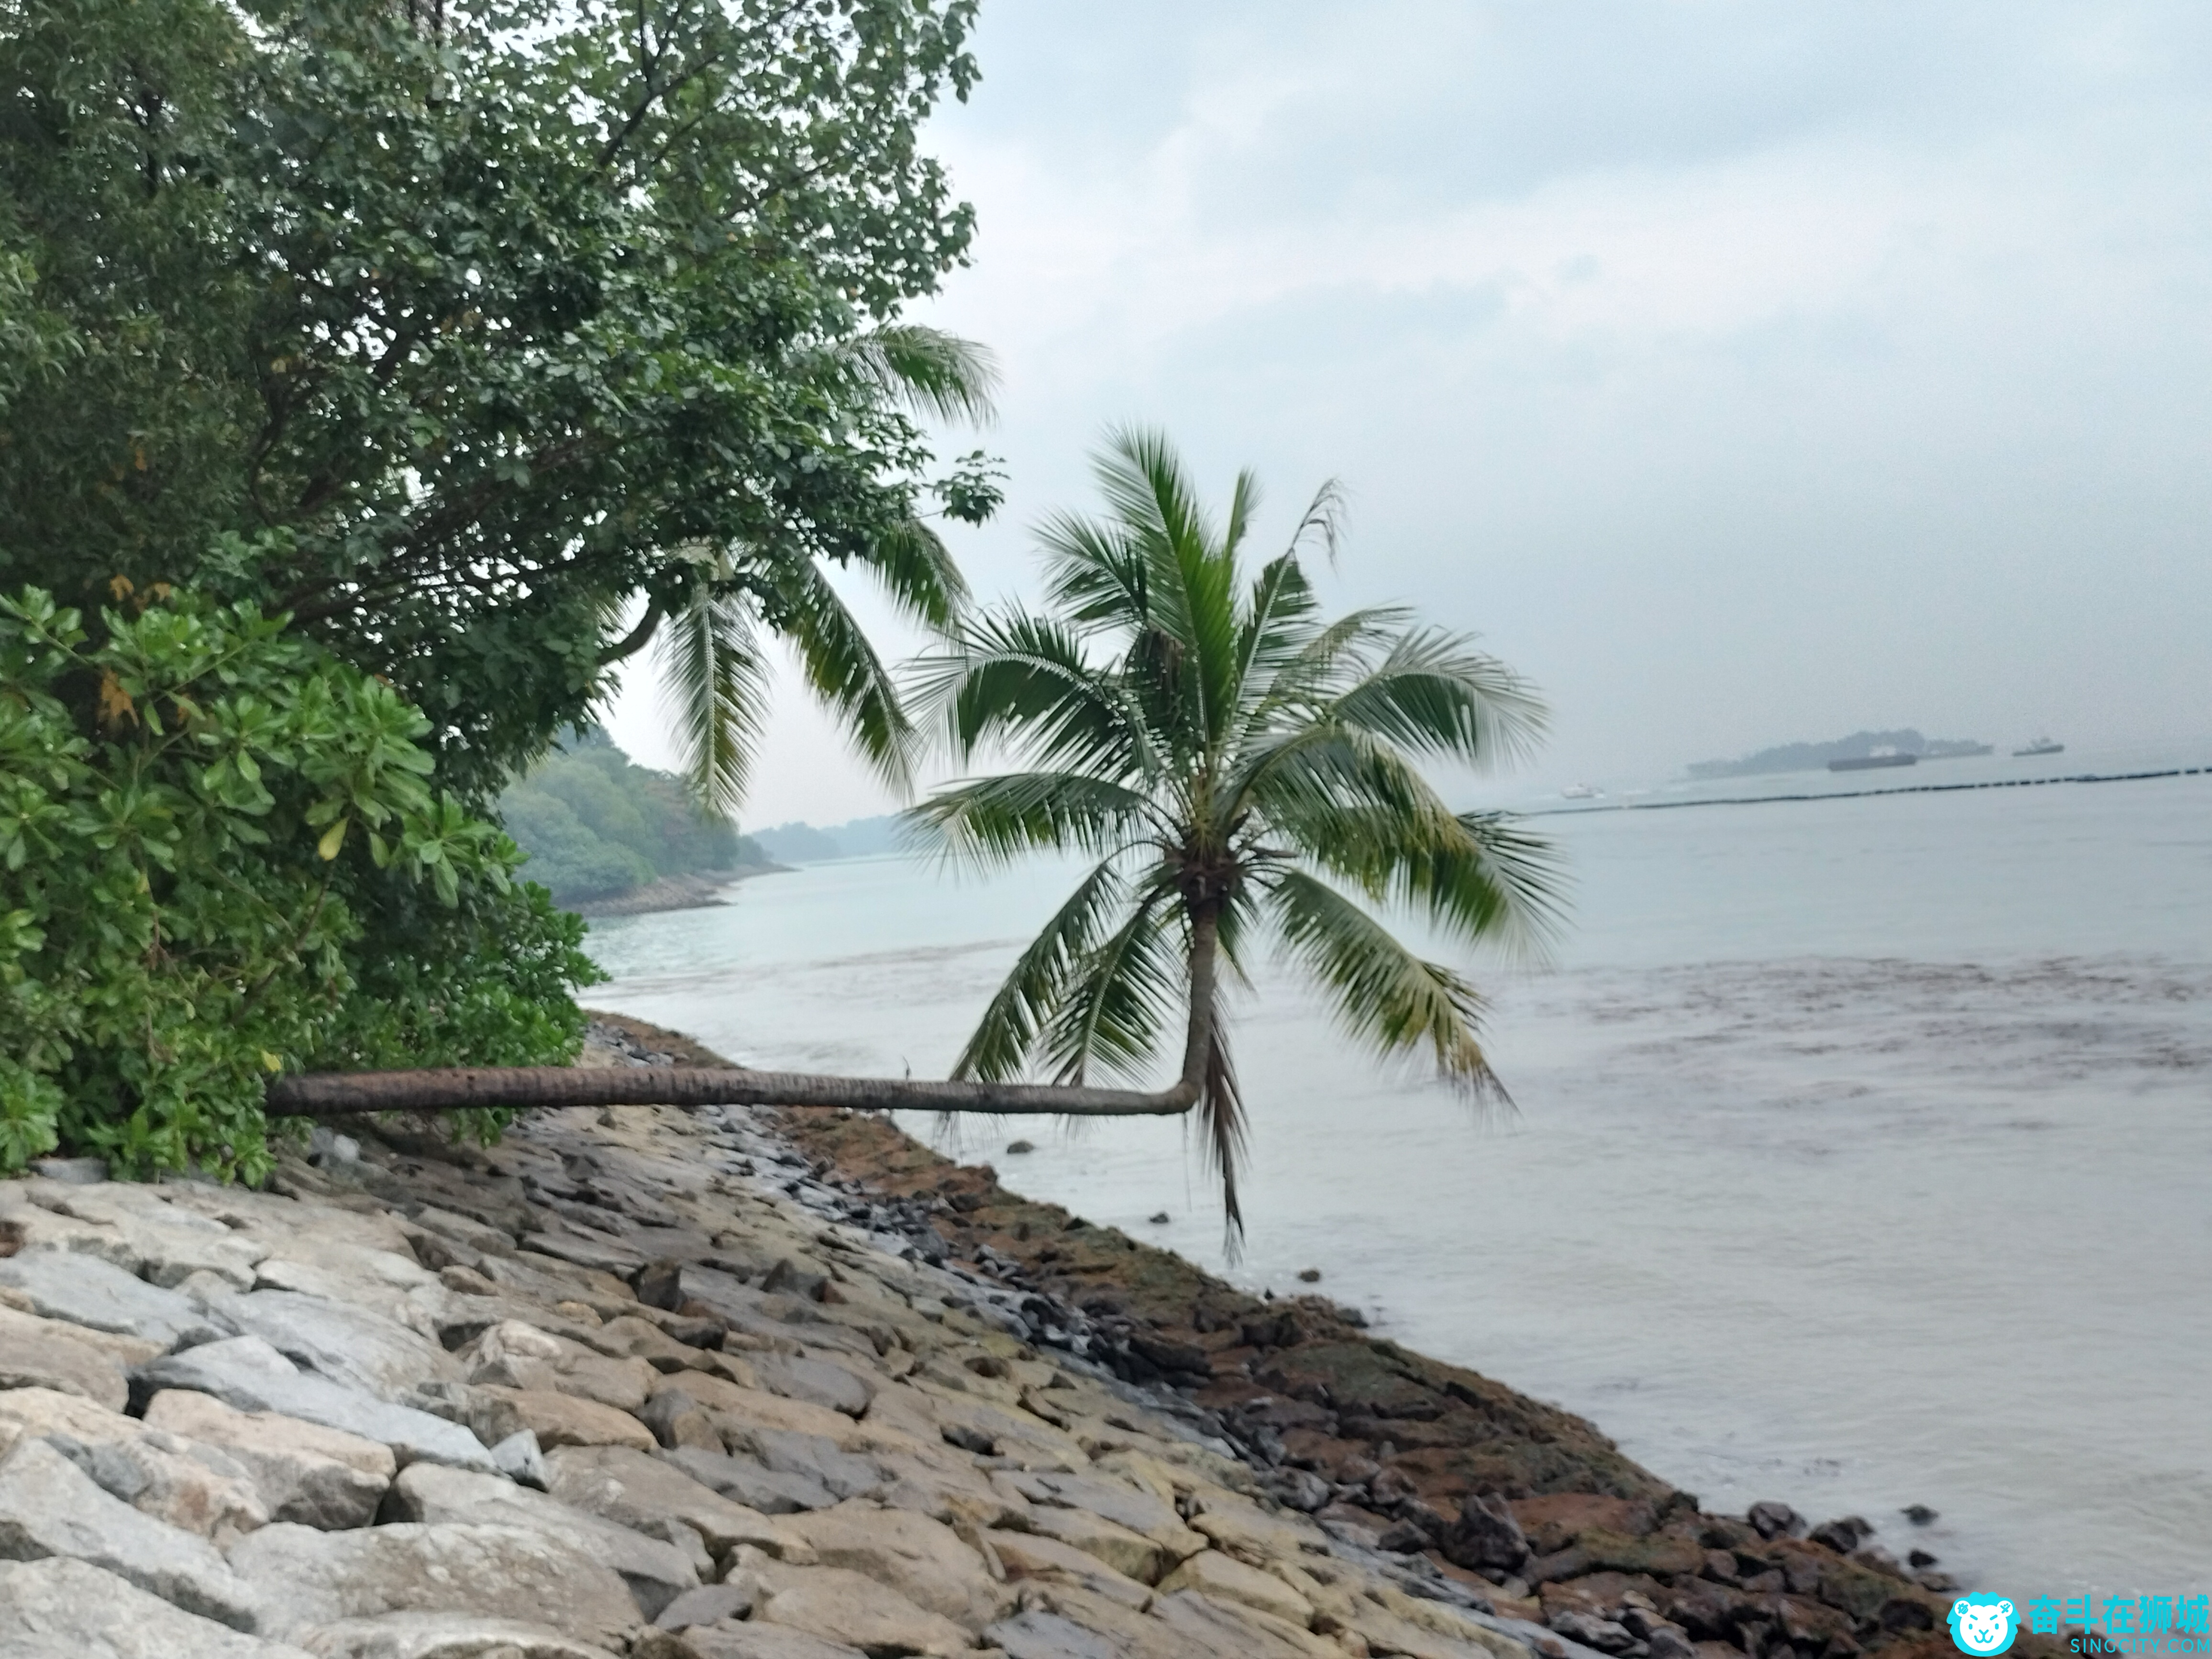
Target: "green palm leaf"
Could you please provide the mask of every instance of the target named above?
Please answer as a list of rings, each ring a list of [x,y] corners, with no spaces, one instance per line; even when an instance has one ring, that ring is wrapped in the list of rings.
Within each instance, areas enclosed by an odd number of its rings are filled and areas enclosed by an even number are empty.
[[[769,671],[761,652],[752,600],[744,594],[718,597],[702,587],[691,604],[669,620],[660,631],[658,654],[674,720],[679,763],[699,811],[716,817],[734,817],[742,801],[764,720],[769,696]]]

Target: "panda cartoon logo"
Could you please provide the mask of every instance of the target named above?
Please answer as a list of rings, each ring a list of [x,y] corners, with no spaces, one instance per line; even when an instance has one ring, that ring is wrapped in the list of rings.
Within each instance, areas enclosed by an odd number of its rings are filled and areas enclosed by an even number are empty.
[[[2014,1605],[2011,1601],[1993,1595],[1973,1595],[1955,1601],[1948,1619],[1954,1644],[1963,1652],[1985,1658],[2008,1651],[2018,1632]]]

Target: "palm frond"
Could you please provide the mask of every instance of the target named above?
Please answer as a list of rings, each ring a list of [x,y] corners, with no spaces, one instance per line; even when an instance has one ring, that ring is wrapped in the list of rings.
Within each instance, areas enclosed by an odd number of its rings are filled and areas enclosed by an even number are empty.
[[[1479,766],[1519,757],[1531,750],[1547,726],[1547,711],[1530,684],[1498,659],[1471,649],[1463,637],[1423,629],[1402,635],[1372,672],[1329,701],[1327,716],[1374,733],[1419,753],[1432,753]]]
[[[882,397],[927,417],[982,424],[995,417],[994,396],[1000,378],[992,352],[980,343],[923,325],[885,324],[834,346],[825,355]]]
[[[1249,1159],[1249,1121],[1228,1044],[1223,1012],[1217,1006],[1212,1039],[1197,1110],[1203,1167],[1218,1176],[1223,1193],[1225,1252],[1232,1261],[1241,1257],[1244,1228],[1238,1189],[1239,1178]]]
[[[908,679],[916,705],[941,726],[954,754],[963,762],[994,743],[1007,744],[1026,761],[1134,781],[1150,770],[1150,749],[1141,714],[1115,680],[1091,666],[1079,634],[1051,618],[1012,610],[969,618],[952,633],[943,647],[910,665]]]
[[[1076,848],[1094,856],[1107,856],[1158,834],[1163,827],[1148,797],[1109,781],[1062,772],[1024,772],[992,775],[951,785],[902,816],[913,846],[954,862],[982,867],[999,866],[1024,853]]]
[[[1149,625],[1149,565],[1141,539],[1120,526],[1062,512],[1048,517],[1034,532],[1045,560],[1046,596],[1077,628],[1088,631],[1112,629],[1133,633]]]
[[[718,595],[702,584],[690,604],[667,619],[657,635],[656,651],[666,702],[671,703],[680,765],[695,803],[703,814],[730,819],[739,811],[763,725],[769,700],[769,671],[761,651],[752,599],[745,594]]]
[[[967,606],[969,596],[966,583],[945,543],[933,528],[919,518],[908,517],[884,534],[868,550],[864,561],[888,597],[909,617],[939,629],[949,627]]]
[[[1308,542],[1318,542],[1332,567],[1337,563],[1349,503],[1348,494],[1340,479],[1326,479],[1314,495],[1293,533],[1285,556],[1294,556]]]
[[[897,686],[855,618],[818,566],[809,561],[781,562],[770,571],[768,619],[795,647],[806,681],[817,697],[843,720],[860,752],[890,787],[903,793],[909,787],[916,734],[901,700]]]
[[[1017,960],[950,1073],[952,1079],[1006,1081],[1019,1078],[1042,1030],[1066,1007],[1070,981],[1095,954],[1105,916],[1122,901],[1127,885],[1110,859],[1095,866]]]
[[[1387,1055],[1430,1051],[1443,1079],[1474,1097],[1507,1100],[1477,1040],[1482,1002],[1473,988],[1449,968],[1420,959],[1358,905],[1303,870],[1278,872],[1271,883],[1273,914],[1288,952],[1329,995],[1346,1030]]]
[[[1054,1083],[1083,1085],[1095,1066],[1126,1079],[1136,1080],[1158,1055],[1162,1031],[1178,1016],[1183,982],[1176,957],[1170,890],[1155,884],[1140,895],[1123,925],[1087,952],[1066,976],[1062,998],[1044,1034],[1043,1050],[1054,1066]]]

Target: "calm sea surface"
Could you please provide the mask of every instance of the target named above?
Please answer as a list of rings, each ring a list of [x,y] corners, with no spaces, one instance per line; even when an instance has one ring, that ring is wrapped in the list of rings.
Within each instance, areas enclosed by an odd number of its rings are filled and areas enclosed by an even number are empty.
[[[1476,964],[1493,1000],[1489,1046],[1518,1110],[1481,1121],[1419,1076],[1379,1072],[1294,984],[1266,977],[1239,1012],[1237,1054],[1255,1131],[1244,1259],[1224,1264],[1218,1202],[1179,1124],[1146,1120],[1059,1130],[966,1121],[951,1151],[994,1160],[1011,1186],[1170,1246],[1243,1285],[1292,1291],[1303,1267],[1394,1336],[1590,1417],[1636,1459],[1724,1510],[1773,1496],[1814,1516],[1862,1513],[1891,1547],[1927,1547],[1971,1589],[2168,1594],[2212,1588],[2212,775],[2130,782],[1566,814],[1542,820],[1571,858],[1574,922],[1550,967]],[[942,1075],[1018,945],[1068,889],[1073,866],[1034,866],[984,884],[888,859],[824,865],[744,884],[726,907],[599,922],[592,946],[616,978],[592,1000],[687,1031],[746,1063],[855,1073]],[[1741,781],[1636,796],[1654,801],[2203,765],[2212,751],[1953,761],[1887,774]],[[1942,1519],[1913,1529],[1898,1511],[1918,1502]],[[1003,1155],[1015,1133],[1038,1150]]]

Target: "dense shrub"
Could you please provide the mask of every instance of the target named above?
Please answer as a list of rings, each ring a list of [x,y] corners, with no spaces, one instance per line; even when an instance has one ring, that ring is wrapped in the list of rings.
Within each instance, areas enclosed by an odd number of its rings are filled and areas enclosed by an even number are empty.
[[[260,1103],[264,1079],[286,1069],[556,1061],[573,1056],[582,1024],[568,991],[597,975],[580,950],[581,924],[554,909],[545,892],[509,882],[521,854],[504,835],[429,786],[428,721],[387,685],[339,661],[254,608],[161,589],[138,595],[119,579],[95,625],[35,587],[0,601],[0,1171],[58,1146],[100,1153],[131,1171],[188,1167],[257,1179],[271,1160]]]

